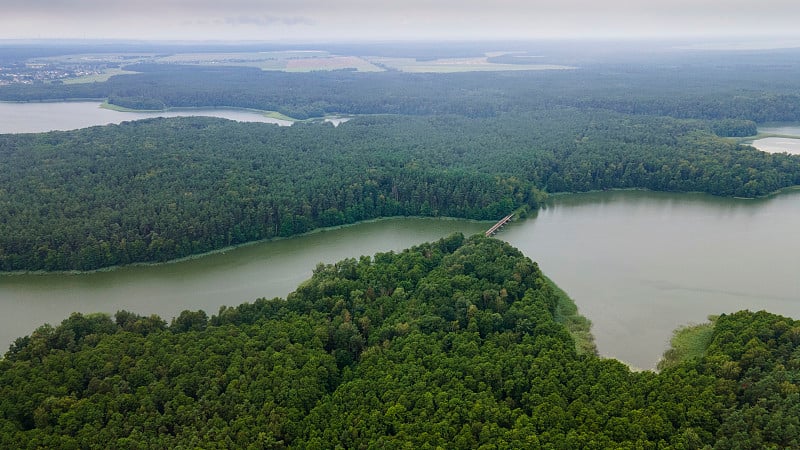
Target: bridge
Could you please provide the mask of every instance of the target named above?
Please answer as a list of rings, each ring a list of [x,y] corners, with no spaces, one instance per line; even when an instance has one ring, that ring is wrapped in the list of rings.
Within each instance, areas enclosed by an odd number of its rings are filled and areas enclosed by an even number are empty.
[[[485,232],[485,236],[488,237],[493,235],[513,218],[514,214],[513,213],[508,215],[499,221],[488,230]]]

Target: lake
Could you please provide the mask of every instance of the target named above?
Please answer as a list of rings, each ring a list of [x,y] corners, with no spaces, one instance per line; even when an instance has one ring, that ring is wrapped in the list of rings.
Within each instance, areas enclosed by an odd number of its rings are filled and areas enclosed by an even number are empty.
[[[766,199],[754,200],[726,199],[697,194],[675,194],[638,191],[616,191],[555,197],[536,217],[510,224],[496,236],[511,243],[540,264],[542,270],[574,298],[582,314],[593,321],[593,330],[601,355],[618,358],[638,368],[654,368],[676,327],[704,321],[709,314],[762,309],[800,319],[800,238],[800,191],[792,191]],[[74,311],[86,312],[128,310],[141,314],[158,314],[168,320],[184,309],[203,309],[211,315],[222,305],[234,305],[260,297],[283,297],[309,276],[316,264],[388,250],[397,250],[458,231],[468,234],[483,232],[491,223],[441,219],[389,219],[279,241],[259,243],[192,260],[158,266],[125,267],[113,271],[84,274],[17,275],[0,277],[0,345],[4,350],[15,337],[28,334],[45,321],[55,325]]]
[[[706,195],[621,191],[559,197],[535,219],[515,224],[502,233],[502,237],[539,262],[541,269],[574,298],[581,312],[593,322],[592,330],[601,354],[614,357],[640,368],[653,368],[667,345],[673,329],[684,324],[704,322],[708,315],[747,309],[769,311],[800,319],[800,237],[800,191],[793,191],[767,199],[749,200],[710,197]]]
[[[788,125],[764,126],[758,128],[759,133],[791,136],[793,137],[769,137],[755,140],[747,143],[762,151],[772,153],[780,153],[785,152],[791,154],[800,154],[800,125],[792,124]]]
[[[202,116],[219,117],[242,122],[258,122],[278,124],[283,126],[292,125],[291,121],[276,119],[264,116],[262,112],[253,110],[235,109],[194,108],[176,109],[160,112],[122,112],[100,107],[101,103],[96,101],[91,102],[56,102],[22,103],[0,102],[0,133],[27,133],[53,131],[63,131],[134,120],[157,117]]]

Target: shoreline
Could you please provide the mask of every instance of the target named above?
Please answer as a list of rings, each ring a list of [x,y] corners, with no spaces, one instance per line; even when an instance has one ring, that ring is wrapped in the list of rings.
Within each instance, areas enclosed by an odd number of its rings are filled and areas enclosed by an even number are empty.
[[[484,220],[468,219],[446,216],[437,217],[423,216],[391,216],[364,220],[352,223],[314,229],[303,233],[285,237],[275,237],[246,242],[209,251],[160,262],[138,262],[127,264],[104,267],[85,271],[77,270],[47,271],[43,270],[31,271],[18,271],[6,272],[0,271],[0,278],[29,275],[37,276],[60,275],[72,275],[76,276],[115,271],[125,268],[138,267],[155,267],[180,263],[230,251],[249,246],[292,239],[355,226],[363,224],[402,219],[411,219],[457,221],[463,221],[475,223],[494,223],[494,220]]]
[[[138,262],[122,265],[109,266],[86,271],[76,270],[47,271],[43,270],[29,271],[16,271],[8,272],[0,271],[0,277],[8,277],[28,275],[44,276],[49,275],[80,275],[111,271],[131,267],[148,267],[179,263],[229,251],[239,248],[258,244],[296,238],[357,225],[396,219],[454,220],[465,221],[476,223],[494,223],[494,220],[480,220],[446,216],[435,217],[425,216],[391,216],[364,220],[352,223],[314,229],[301,234],[284,237],[266,238],[225,247],[218,249],[160,262]],[[570,196],[577,196],[614,192],[645,192],[671,194],[706,196],[717,198],[728,198],[740,201],[752,201],[768,199],[782,194],[800,190],[800,184],[783,188],[760,197],[722,197],[702,192],[690,192],[656,191],[644,188],[618,188],[577,192],[565,192],[547,193],[547,199],[539,205],[539,208],[527,211],[524,217],[519,215],[520,219],[535,218],[538,212],[550,206],[553,200]]]
[[[739,200],[761,200],[766,199],[789,192],[800,190],[800,185],[792,185],[773,191],[761,196],[753,197],[727,196],[720,196],[701,191],[662,191],[645,188],[639,188],[635,187],[627,188],[613,188],[598,190],[559,192],[546,192],[549,199],[573,195],[578,196],[585,194],[593,194],[611,192],[625,192],[629,191],[636,192],[636,191],[645,192],[671,194],[681,194],[692,195],[709,196],[715,198],[727,198]],[[544,205],[548,204],[545,201]]]
[[[137,109],[129,108],[109,103],[106,98],[99,105],[100,108],[120,112],[145,113],[187,112],[196,111],[221,110],[250,112],[259,114],[267,118],[292,122],[301,122],[308,119],[296,119],[276,111],[262,110],[253,108],[233,107],[228,106],[208,107],[170,107],[162,109]],[[324,119],[324,117],[314,118],[319,120]]]
[[[595,341],[594,336],[591,331],[592,322],[586,317],[581,314],[573,298],[548,276],[544,275],[544,279],[548,283],[555,293],[559,300],[554,315],[554,320],[564,326],[572,337],[575,342],[575,349],[578,355],[591,355],[598,356],[598,350]]]

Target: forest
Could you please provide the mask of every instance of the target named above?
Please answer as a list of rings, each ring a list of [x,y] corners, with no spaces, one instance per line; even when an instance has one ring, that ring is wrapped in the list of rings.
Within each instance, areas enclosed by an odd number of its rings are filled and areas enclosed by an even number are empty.
[[[329,71],[302,73],[275,72],[243,67],[140,63],[122,67],[138,73],[112,76],[108,81],[72,84],[19,84],[0,87],[0,100],[29,101],[98,98],[115,105],[138,109],[182,107],[243,107],[280,112],[301,120],[333,113],[356,115],[338,128],[312,121],[285,128],[204,118],[148,120],[72,131],[0,136],[0,272],[86,270],[143,262],[162,262],[253,241],[295,235],[315,229],[382,217],[418,215],[494,220],[516,210],[536,209],[548,193],[627,188],[706,193],[723,196],[760,197],[800,183],[800,156],[767,154],[728,139],[756,134],[758,122],[800,120],[800,101],[795,84],[800,71],[795,52],[777,51],[765,56],[760,53],[724,54],[683,52],[650,58],[641,55],[601,59],[584,54],[546,62],[576,64],[577,70],[502,72],[426,73]],[[411,47],[422,58],[437,57],[434,51]],[[460,54],[468,50],[456,46],[452,50]]]
[[[123,66],[127,70],[140,73],[114,76],[104,83],[12,85],[0,87],[0,101],[37,101],[97,98],[122,107],[147,110],[175,107],[238,107],[274,111],[299,119],[335,114],[463,115],[469,117],[488,117],[511,112],[538,111],[561,107],[600,109],[630,114],[711,120],[738,119],[759,122],[800,120],[799,95],[794,81],[800,73],[796,55],[779,70],[766,70],[759,64],[744,64],[722,69],[693,64],[643,66],[591,66],[583,70],[550,71],[470,72],[449,74],[388,72],[374,73],[356,73],[348,71],[297,73],[276,72],[244,67],[186,66],[167,64],[140,64]]]
[[[184,107],[241,107],[277,111],[301,120],[333,113],[356,115],[340,127],[310,122],[286,128],[201,118],[153,120],[64,132],[0,136],[0,271],[85,270],[142,262],[162,262],[257,240],[290,236],[319,228],[396,215],[446,216],[491,220],[517,210],[535,209],[548,193],[628,188],[707,193],[724,196],[759,197],[800,183],[800,156],[765,154],[726,138],[754,135],[760,122],[800,120],[800,102],[795,85],[800,66],[791,50],[767,55],[680,52],[653,58],[640,56],[601,60],[585,55],[547,62],[576,64],[577,70],[504,72],[425,73],[333,71],[290,73],[240,67],[139,63],[122,67],[135,74],[117,75],[104,82],[69,84],[20,84],[0,87],[0,100],[27,101],[100,98],[114,105],[137,109]],[[425,59],[436,54],[412,47]]]
[[[568,108],[540,112],[509,114],[488,118],[453,116],[360,116],[335,128],[331,124],[299,123],[289,127],[206,118],[153,119],[66,132],[0,135],[3,169],[0,174],[0,271],[87,270],[123,264],[165,261],[261,239],[290,236],[319,228],[390,216],[441,216],[493,220],[519,209],[536,209],[547,193],[622,188],[643,188],[668,191],[700,191],[719,195],[755,197],[800,183],[800,157],[760,152],[716,136],[707,122]]]
[[[506,243],[492,238],[455,235],[399,252],[383,253],[316,267],[313,276],[285,299],[264,299],[224,308],[210,318],[205,311],[185,311],[169,323],[156,316],[145,317],[121,310],[114,315],[74,313],[56,327],[45,325],[15,342],[0,363],[0,448],[504,448],[739,449],[800,447],[800,322],[764,312],[743,312],[718,316],[702,356],[674,360],[659,372],[633,372],[619,362],[580,351],[556,314],[559,298],[536,264]]]
[[[446,73],[272,72],[243,67],[140,64],[120,66],[135,74],[117,75],[103,82],[0,85],[1,101],[60,101],[92,98],[125,108],[236,107],[276,111],[303,121],[289,127],[206,118],[153,119],[61,132],[0,135],[0,272],[85,270],[137,263],[159,263],[254,241],[291,236],[326,227],[391,216],[447,216],[486,220],[537,209],[551,193],[614,189],[643,189],[758,198],[800,183],[800,156],[764,153],[738,142],[766,122],[800,121],[798,51],[746,52],[677,52],[613,55],[595,47],[541,62],[574,66],[574,70]],[[800,448],[800,321],[762,311],[723,314],[702,325],[701,347],[668,350],[658,372],[633,371],[619,361],[596,355],[585,319],[530,258],[498,239],[456,234],[408,249],[317,265],[312,277],[287,296],[221,307],[216,314],[187,310],[171,320],[129,312],[73,314],[56,326],[44,325],[15,341],[0,361],[0,448],[354,448],[733,449]],[[411,46],[417,60],[475,56],[465,47]],[[22,48],[0,55],[0,61],[13,65],[30,52],[46,57],[61,50]],[[534,53],[492,56],[492,62],[514,64],[530,60]],[[338,127],[315,120],[329,114],[353,116]],[[396,48],[338,49],[391,54]]]

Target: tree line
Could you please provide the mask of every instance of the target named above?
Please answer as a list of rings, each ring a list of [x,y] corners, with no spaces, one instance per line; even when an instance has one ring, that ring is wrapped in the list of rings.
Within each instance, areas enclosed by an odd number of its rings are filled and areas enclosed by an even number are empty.
[[[55,327],[46,325],[15,341],[0,363],[0,446],[18,448],[150,447],[255,448],[355,448],[359,447],[468,448],[796,448],[799,443],[800,322],[767,313],[741,312],[718,317],[703,356],[673,364],[660,373],[633,372],[619,362],[576,351],[575,342],[556,316],[558,297],[535,263],[504,242],[480,236],[466,238],[458,234],[410,249],[322,265],[286,299],[260,300],[222,309],[210,318],[204,311],[185,311],[170,322],[119,310],[115,315],[75,313]]]
[[[359,73],[346,71],[289,73],[244,67],[188,66],[155,63],[128,65],[123,68],[140,73],[115,76],[104,82],[77,84],[12,85],[0,87],[0,101],[31,101],[97,98],[119,106],[135,109],[159,109],[173,107],[237,107],[276,111],[300,119],[335,114],[463,115],[469,117],[488,117],[511,112],[541,111],[556,107],[603,109],[620,113],[722,121],[732,119],[758,122],[800,121],[800,97],[797,93],[797,81],[800,71],[796,54],[774,56],[772,60],[750,55],[711,57],[706,64],[687,57],[685,61],[671,59],[601,64],[583,61],[577,70],[541,71],[475,72],[446,74],[389,72]]]
[[[535,113],[506,115],[490,118],[391,116],[361,116],[337,127],[326,124],[298,124],[288,127],[205,118],[154,119],[73,131],[0,136],[0,270],[87,270],[128,263],[164,261],[261,239],[294,235],[318,228],[389,216],[449,216],[492,221],[520,208],[536,208],[547,193],[619,188],[645,188],[670,191],[701,191],[718,195],[759,196],[800,182],[800,157],[765,153],[715,137],[705,122],[567,109]]]

